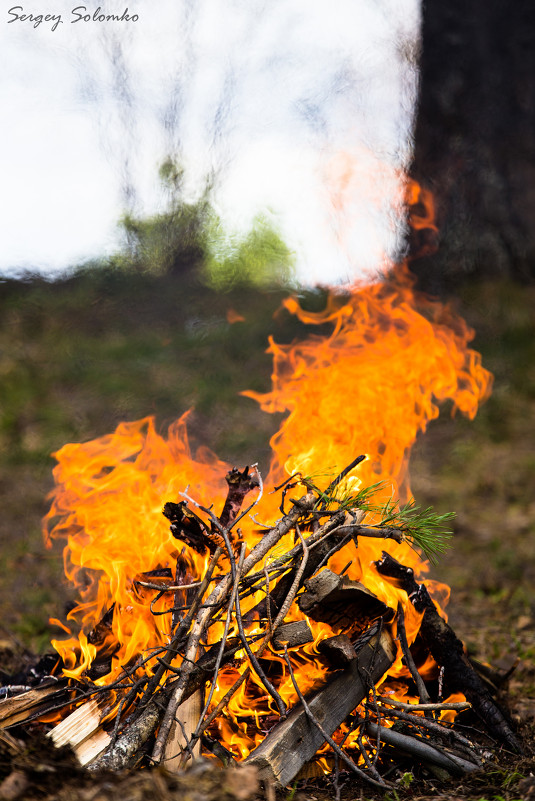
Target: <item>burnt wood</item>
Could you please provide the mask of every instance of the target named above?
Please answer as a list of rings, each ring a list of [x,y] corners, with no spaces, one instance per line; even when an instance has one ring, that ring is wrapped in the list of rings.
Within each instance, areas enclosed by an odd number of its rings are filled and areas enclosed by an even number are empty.
[[[415,609],[424,613],[419,633],[425,645],[437,663],[444,667],[445,681],[450,692],[462,692],[471,703],[474,710],[486,725],[490,733],[516,753],[522,753],[523,750],[503,712],[497,705],[473,668],[465,652],[463,643],[458,639],[453,630],[440,616],[424,584],[418,584],[414,577],[414,571],[395,560],[390,554],[383,552],[381,559],[374,564],[380,574],[391,579],[406,592]]]
[[[314,639],[310,628],[305,620],[301,620],[282,624],[278,626],[273,635],[272,646],[277,650],[283,650],[285,645],[289,648],[296,647],[313,641]]]
[[[335,636],[327,638],[319,642],[317,648],[320,653],[325,656],[331,665],[335,668],[346,668],[357,655],[354,647],[349,637],[345,634],[340,634]]]
[[[361,583],[338,575],[327,568],[305,582],[306,591],[297,602],[301,611],[314,620],[327,623],[336,631],[353,632],[361,632],[368,628],[372,622],[382,617],[390,621],[395,613]]]
[[[242,472],[235,467],[230,470],[225,477],[228,487],[227,497],[219,518],[222,528],[229,529],[239,515],[245,496],[252,490],[259,487],[259,481],[257,472],[250,472],[250,467],[246,466]]]
[[[379,634],[374,635],[360,650],[356,659],[352,660],[348,668],[338,673],[308,701],[311,712],[326,732],[331,735],[335,730],[364,698],[369,688],[377,683],[393,663],[396,649],[390,634],[386,630]],[[291,783],[305,763],[311,759],[324,742],[323,735],[310,719],[302,705],[298,704],[289,715],[271,730],[264,740],[245,760],[245,764],[256,765],[261,780],[274,782],[280,786],[285,786]]]
[[[221,536],[214,533],[207,528],[202,520],[189,509],[186,502],[183,501],[179,503],[169,502],[165,503],[162,512],[171,522],[170,529],[172,536],[188,545],[203,556],[208,550],[213,554],[218,546],[223,543]]]

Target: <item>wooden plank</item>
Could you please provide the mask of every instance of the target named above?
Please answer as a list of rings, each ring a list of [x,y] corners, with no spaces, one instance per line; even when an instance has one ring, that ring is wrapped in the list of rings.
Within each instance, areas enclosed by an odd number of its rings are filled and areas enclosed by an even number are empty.
[[[89,763],[105,750],[111,742],[111,735],[101,727],[89,737],[74,748],[75,755],[82,766],[85,766]]]
[[[376,635],[359,651],[357,656],[346,669],[337,673],[308,703],[312,713],[330,736],[335,730],[365,697],[370,683],[376,684],[388,670],[394,661],[396,648],[390,634],[385,630],[380,635]],[[286,786],[292,782],[304,764],[312,758],[324,742],[322,734],[308,717],[302,705],[298,704],[285,719],[271,730],[264,740],[247,758],[243,764],[253,764],[258,768],[260,778],[265,781],[273,781],[280,786]]]

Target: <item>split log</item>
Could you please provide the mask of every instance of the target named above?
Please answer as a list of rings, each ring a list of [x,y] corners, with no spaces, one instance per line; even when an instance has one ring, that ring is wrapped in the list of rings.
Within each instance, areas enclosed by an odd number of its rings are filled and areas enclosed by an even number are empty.
[[[305,582],[306,591],[297,602],[301,611],[314,620],[327,623],[335,630],[347,632],[360,633],[367,629],[376,620],[381,617],[390,621],[395,613],[390,608],[361,583],[338,575],[327,568]]]
[[[415,609],[424,613],[419,633],[425,645],[439,666],[444,666],[445,678],[449,690],[462,692],[473,706],[474,710],[486,725],[490,733],[517,753],[522,753],[522,748],[514,734],[503,712],[494,701],[471,664],[465,652],[463,643],[458,639],[453,630],[440,616],[424,584],[418,584],[414,577],[414,571],[395,560],[390,554],[383,552],[381,559],[374,564],[380,574],[394,580],[396,584],[406,592]]]
[[[60,680],[42,684],[36,688],[12,697],[0,701],[0,728],[7,728],[27,720],[31,717],[44,712],[55,705],[60,699],[66,700],[65,691],[66,680]]]
[[[324,730],[330,735],[363,700],[369,688],[377,683],[392,665],[396,651],[391,635],[386,630],[372,637],[360,650],[356,659],[352,660],[347,669],[336,674],[308,703],[311,711]],[[280,786],[285,786],[291,783],[305,763],[311,759],[324,742],[322,734],[311,721],[302,705],[298,704],[287,717],[272,729],[261,744],[245,759],[245,764],[256,765],[261,780],[274,782]]]
[[[53,728],[48,735],[58,748],[65,745],[70,745],[81,765],[85,765],[96,757],[109,745],[112,737],[100,726],[101,716],[101,710],[97,700],[92,699],[76,709]]]

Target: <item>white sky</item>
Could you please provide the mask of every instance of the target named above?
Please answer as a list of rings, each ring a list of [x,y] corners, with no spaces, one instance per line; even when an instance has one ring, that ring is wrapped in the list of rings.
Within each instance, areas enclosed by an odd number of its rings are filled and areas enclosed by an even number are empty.
[[[268,212],[297,256],[300,278],[311,283],[352,279],[366,271],[377,270],[399,244],[398,208],[399,172],[408,162],[417,73],[409,57],[419,34],[419,0],[130,0],[127,13],[139,15],[138,22],[73,22],[76,3],[52,0],[0,2],[0,109],[0,272],[11,273],[24,267],[54,274],[83,259],[112,252],[120,246],[118,221],[126,206],[125,186],[136,213],[150,213],[163,207],[164,194],[158,182],[158,168],[168,153],[180,151],[192,196],[201,189],[208,174],[216,174],[216,205],[230,227],[245,229],[259,212]],[[62,21],[53,32],[54,21],[15,20],[15,14],[61,15]],[[122,15],[128,0],[103,2],[103,13]],[[78,11],[94,15],[96,3]]]

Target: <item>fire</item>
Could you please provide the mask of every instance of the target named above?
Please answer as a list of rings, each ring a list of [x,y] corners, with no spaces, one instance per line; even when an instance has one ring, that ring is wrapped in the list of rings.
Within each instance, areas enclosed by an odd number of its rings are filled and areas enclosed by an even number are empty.
[[[272,390],[264,395],[248,392],[268,412],[289,412],[271,443],[273,456],[265,484],[269,489],[295,473],[312,477],[322,487],[360,453],[368,457],[346,480],[352,490],[381,483],[377,499],[410,499],[409,454],[418,434],[438,415],[439,405],[448,400],[453,408],[472,418],[491,388],[491,376],[481,365],[480,356],[468,347],[473,332],[449,307],[416,293],[407,266],[400,266],[385,280],[338,293],[330,292],[324,312],[304,311],[294,297],[284,301],[286,309],[311,325],[331,325],[330,335],[311,334],[306,340],[285,346],[269,341],[274,364]],[[139,584],[135,577],[167,568],[173,576],[178,559],[186,583],[198,581],[206,571],[207,559],[173,539],[161,511],[164,501],[179,500],[185,491],[199,503],[220,510],[227,492],[224,477],[230,467],[203,446],[194,455],[187,440],[187,412],[161,436],[151,417],[119,425],[114,433],[82,444],[67,444],[58,453],[51,509],[44,521],[45,541],[64,540],[65,575],[79,589],[80,601],[66,619],[71,636],[52,643],[64,662],[66,676],[81,677],[104,650],[111,656],[110,670],[95,683],[108,684],[128,665],[152,673],[157,665],[155,649],[166,645],[171,634],[171,614],[162,614],[169,602],[155,600],[156,592]],[[219,736],[238,756],[245,756],[260,740],[276,709],[254,672],[230,701],[225,718],[219,718]],[[404,604],[408,642],[414,642],[421,618],[401,591],[383,579],[371,565],[385,547],[385,540],[368,539],[344,546],[329,562],[329,568],[361,582],[391,608]],[[293,667],[303,693],[323,678],[326,670],[315,646],[333,632],[329,626],[309,620],[316,641],[291,654]],[[284,659],[273,650],[264,655],[273,661],[278,693],[288,705],[297,699]],[[388,541],[389,552],[421,575],[428,566],[407,544]],[[255,510],[255,518],[265,523],[279,519],[279,496],[265,492]],[[235,663],[220,670],[214,705],[225,693],[243,668],[238,654]],[[249,549],[259,540],[258,524],[247,517],[240,522],[241,536]],[[447,588],[435,582],[426,582],[440,608],[447,602]],[[389,675],[393,678],[408,675],[399,655]],[[209,643],[218,641],[223,623],[209,629]],[[423,674],[433,675],[433,661],[421,667]],[[304,618],[294,603],[289,619]],[[281,549],[294,547],[289,535],[281,541]],[[259,592],[249,599],[249,609],[263,596]]]

